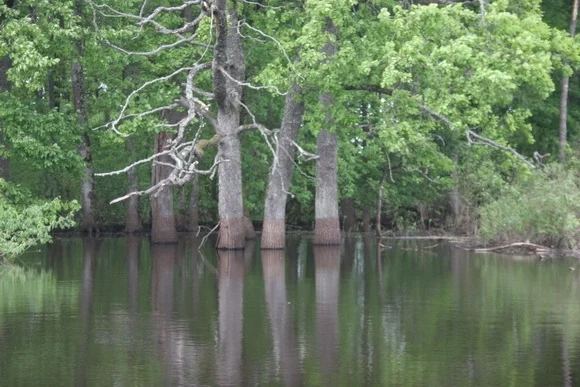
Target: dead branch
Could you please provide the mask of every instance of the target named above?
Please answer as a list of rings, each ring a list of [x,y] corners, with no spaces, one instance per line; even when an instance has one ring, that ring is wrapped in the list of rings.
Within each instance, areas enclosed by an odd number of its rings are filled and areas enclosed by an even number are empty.
[[[516,243],[488,248],[476,248],[472,251],[479,253],[492,252],[496,251],[509,249],[514,248],[523,248],[534,252],[535,253],[544,253],[550,250],[548,247],[527,242],[516,242]]]

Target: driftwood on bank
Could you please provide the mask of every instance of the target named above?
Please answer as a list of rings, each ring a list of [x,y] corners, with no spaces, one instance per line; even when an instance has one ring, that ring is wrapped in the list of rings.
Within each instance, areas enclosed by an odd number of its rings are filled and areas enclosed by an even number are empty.
[[[518,249],[525,249],[531,252],[538,254],[546,253],[550,251],[551,249],[545,246],[540,245],[528,242],[518,242],[489,248],[476,248],[472,251],[480,253],[488,252],[492,252],[504,250],[517,248]]]

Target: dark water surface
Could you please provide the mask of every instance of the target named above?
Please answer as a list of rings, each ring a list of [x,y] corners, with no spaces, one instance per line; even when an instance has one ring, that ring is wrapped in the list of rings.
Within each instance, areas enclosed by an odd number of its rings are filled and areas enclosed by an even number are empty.
[[[24,268],[0,269],[0,386],[66,386],[73,385],[116,386],[210,385],[435,386],[580,386],[580,266],[576,260],[541,261],[533,259],[472,254],[433,242],[383,241],[394,248],[377,252],[377,240],[364,235],[346,239],[340,248],[312,248],[309,239],[291,239],[285,252],[262,252],[253,244],[243,252],[216,252],[206,245],[199,254],[196,239],[184,239],[177,245],[151,246],[145,238],[61,240],[23,258]]]

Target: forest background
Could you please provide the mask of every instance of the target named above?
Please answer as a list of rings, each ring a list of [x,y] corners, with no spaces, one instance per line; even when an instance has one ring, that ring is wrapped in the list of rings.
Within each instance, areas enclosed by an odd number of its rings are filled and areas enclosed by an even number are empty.
[[[48,241],[54,229],[77,229],[85,233],[150,231],[153,242],[170,243],[177,239],[177,232],[219,228],[218,248],[243,249],[246,239],[256,237],[254,227],[263,229],[261,248],[283,248],[286,229],[313,230],[315,244],[340,244],[340,231],[402,232],[432,230],[474,235],[484,244],[525,240],[557,247],[575,247],[580,238],[580,165],[578,161],[580,78],[577,74],[580,52],[575,34],[578,0],[412,1],[408,0],[250,1],[153,0],[101,1],[4,0],[0,9],[0,259],[11,259],[36,243]]]

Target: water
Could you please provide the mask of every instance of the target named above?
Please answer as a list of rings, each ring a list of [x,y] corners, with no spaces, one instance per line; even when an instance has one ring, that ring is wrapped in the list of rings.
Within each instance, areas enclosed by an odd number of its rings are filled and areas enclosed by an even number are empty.
[[[472,255],[445,245],[432,246],[435,242],[385,241],[394,248],[378,251],[376,239],[358,236],[345,240],[341,248],[313,248],[307,238],[291,239],[285,252],[261,252],[252,244],[245,251],[219,254],[206,245],[199,254],[196,239],[183,240],[176,246],[151,246],[147,240],[136,238],[94,240],[64,239],[23,257],[24,268],[4,269],[0,272],[0,386],[38,385],[147,386],[176,385],[295,385],[348,386],[371,385],[402,386],[570,386],[580,384],[580,270],[569,270],[579,263],[574,260],[540,261],[536,258],[517,258],[492,255]]]

